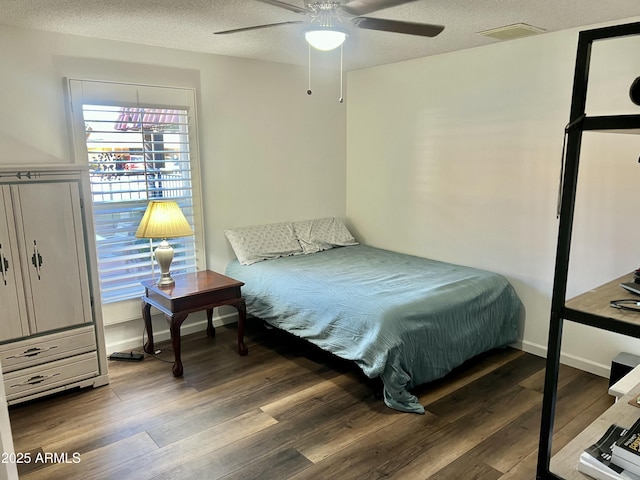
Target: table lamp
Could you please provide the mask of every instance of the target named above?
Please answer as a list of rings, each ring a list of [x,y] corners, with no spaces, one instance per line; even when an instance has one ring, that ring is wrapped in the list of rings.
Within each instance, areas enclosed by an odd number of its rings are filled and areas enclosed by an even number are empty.
[[[136,232],[135,236],[139,238],[162,238],[161,242],[154,252],[155,257],[161,272],[161,276],[157,284],[160,287],[166,287],[174,285],[175,281],[170,274],[170,266],[174,256],[174,250],[169,244],[167,239],[172,238],[190,236],[194,233],[177,203],[174,201],[150,201]]]

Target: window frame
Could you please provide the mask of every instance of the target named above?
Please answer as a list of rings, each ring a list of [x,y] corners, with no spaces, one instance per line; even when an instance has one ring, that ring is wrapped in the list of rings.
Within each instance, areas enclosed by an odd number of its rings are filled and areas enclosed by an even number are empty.
[[[145,85],[115,82],[66,78],[66,88],[73,158],[75,164],[88,165],[88,154],[83,109],[83,105],[115,105],[125,107],[187,110],[188,120],[188,133],[195,240],[196,269],[200,270],[206,268],[206,254],[205,250],[199,146],[197,131],[198,127],[196,105],[196,91],[190,88]],[[140,310],[139,297],[102,304],[105,325],[123,322],[140,318]],[[94,256],[97,263],[97,252],[93,251],[89,253]],[[152,267],[150,262],[149,278],[152,274]],[[153,267],[155,274],[159,271],[157,267]]]

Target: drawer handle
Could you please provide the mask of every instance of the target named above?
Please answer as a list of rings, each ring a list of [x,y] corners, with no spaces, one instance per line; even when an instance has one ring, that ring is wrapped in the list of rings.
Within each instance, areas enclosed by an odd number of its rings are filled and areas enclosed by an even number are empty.
[[[58,348],[57,346],[50,346],[52,347],[43,348],[35,347],[27,349],[23,353],[7,357],[7,359],[12,359],[28,357],[34,357],[42,353]]]
[[[34,265],[39,281],[41,278],[41,274],[40,276],[41,269],[43,262],[43,258],[40,253],[36,242],[34,239],[34,252],[31,259],[32,261],[33,267]]]
[[[2,246],[0,243],[0,272],[2,275],[2,280],[4,283],[4,285],[7,285],[7,274],[9,267],[9,263],[7,259],[4,255],[2,251]]]
[[[56,374],[48,375],[36,375],[32,377],[20,384],[12,385],[11,384],[11,388],[18,387],[28,386],[32,385],[36,385],[54,377],[60,375],[60,373],[54,373]]]

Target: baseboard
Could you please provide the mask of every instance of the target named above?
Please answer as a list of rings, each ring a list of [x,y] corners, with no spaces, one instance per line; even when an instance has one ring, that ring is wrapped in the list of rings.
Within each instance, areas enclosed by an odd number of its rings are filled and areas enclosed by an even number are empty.
[[[129,337],[118,341],[107,341],[106,346],[107,353],[131,350],[141,350],[141,346],[142,337],[137,334],[133,337]],[[206,331],[206,318],[195,322],[182,324],[181,331],[182,336],[193,333]],[[237,322],[237,315],[233,313],[221,316],[218,316],[213,319],[213,325],[216,327]],[[167,327],[163,329],[158,329],[154,327],[153,337],[155,343],[171,339],[169,328],[167,323]],[[136,319],[135,322],[140,323],[141,319]]]
[[[584,358],[569,354],[561,353],[560,361],[561,363],[608,379],[610,375],[610,365],[604,365]],[[524,341],[526,342],[520,342],[521,350],[541,357],[546,358],[547,354],[547,347],[530,342]]]
[[[608,379],[610,375],[610,365],[605,365],[570,354],[562,353],[560,360],[561,363]],[[116,342],[107,342],[107,352],[123,351],[141,348],[141,337],[139,335]],[[547,352],[547,347],[542,345],[527,341],[519,341],[511,345],[515,348],[540,357],[546,358]],[[183,325],[181,331],[182,335],[186,335],[197,332],[202,332],[206,330],[206,319],[192,323]],[[237,322],[237,315],[232,313],[212,319],[214,326],[220,326]],[[168,327],[154,332],[154,341],[158,342],[170,339],[170,334]]]

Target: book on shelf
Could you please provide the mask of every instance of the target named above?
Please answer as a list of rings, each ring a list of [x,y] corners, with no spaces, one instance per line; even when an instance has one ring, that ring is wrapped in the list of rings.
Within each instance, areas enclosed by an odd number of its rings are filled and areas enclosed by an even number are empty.
[[[637,475],[640,475],[640,418],[627,430],[626,434],[615,443],[612,450],[612,462],[617,465]]]
[[[604,466],[588,454],[583,452],[580,457],[577,469],[581,472],[594,479],[599,480],[637,480],[639,477],[630,473],[620,468],[620,473],[617,472],[608,467]]]
[[[580,456],[578,463],[577,469],[581,472],[597,480],[640,480],[640,476],[628,471],[612,462],[612,451],[616,442],[622,439],[627,433],[627,428],[612,424],[598,441],[586,449]]]

